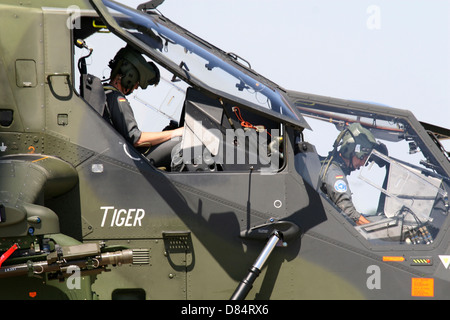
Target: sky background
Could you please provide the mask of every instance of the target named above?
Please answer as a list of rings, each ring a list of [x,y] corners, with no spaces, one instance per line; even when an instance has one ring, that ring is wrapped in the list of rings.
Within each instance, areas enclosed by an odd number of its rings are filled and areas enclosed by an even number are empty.
[[[419,120],[450,128],[450,0],[388,0],[382,1],[346,0],[166,0],[158,9],[165,16],[209,42],[227,52],[233,52],[250,62],[253,69],[286,89],[352,100],[375,102],[398,108],[411,110]],[[122,1],[121,2],[134,8],[144,0]]]

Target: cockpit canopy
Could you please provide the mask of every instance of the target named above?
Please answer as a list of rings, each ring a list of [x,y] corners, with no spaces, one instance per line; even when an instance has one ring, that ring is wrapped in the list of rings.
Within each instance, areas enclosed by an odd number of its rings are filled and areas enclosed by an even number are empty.
[[[201,88],[224,98],[232,100],[273,118],[281,119],[288,123],[300,128],[310,128],[299,111],[294,108],[283,96],[278,87],[249,68],[239,63],[236,55],[224,52],[176,25],[166,18],[152,11],[140,12],[109,0],[91,0],[94,6],[108,25],[109,29],[127,42],[132,44],[156,62],[162,65],[173,73],[172,82],[181,79],[196,88]]]
[[[423,134],[423,128],[409,112],[372,104],[330,99],[330,103],[320,103],[311,98],[307,99],[298,98],[295,103],[298,110],[307,118],[313,131],[303,131],[304,141],[313,144],[318,155],[314,161],[304,154],[298,156],[297,170],[320,192],[321,183],[319,176],[311,176],[310,172],[319,170],[331,152],[336,139],[343,130],[353,123],[358,123],[370,131],[377,141],[388,150],[382,153],[374,148],[364,166],[348,175],[347,179],[352,192],[352,200],[357,210],[366,216],[371,223],[356,228],[365,238],[376,243],[415,243],[429,244],[433,242],[449,212],[448,192],[450,188],[450,179],[446,170],[435,156],[441,156],[428,136]],[[311,164],[315,164],[315,169]]]

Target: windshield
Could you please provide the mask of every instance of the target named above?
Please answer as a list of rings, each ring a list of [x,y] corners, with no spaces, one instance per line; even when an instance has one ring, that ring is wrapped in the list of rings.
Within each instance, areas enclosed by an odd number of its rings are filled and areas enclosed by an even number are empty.
[[[176,81],[180,78],[189,83],[197,84],[204,88],[212,89],[225,97],[232,95],[231,99],[264,112],[275,112],[277,117],[288,119],[292,123],[304,128],[310,128],[305,120],[284,98],[275,87],[271,87],[269,83],[262,83],[259,77],[248,75],[253,71],[245,72],[243,68],[232,62],[229,56],[202,40],[188,33],[184,30],[174,25],[166,19],[153,13],[143,13],[111,1],[105,0],[101,1],[106,7],[106,12],[100,8],[98,1],[94,1],[100,12],[112,29],[141,47],[157,62],[171,69],[174,75],[171,81]]]

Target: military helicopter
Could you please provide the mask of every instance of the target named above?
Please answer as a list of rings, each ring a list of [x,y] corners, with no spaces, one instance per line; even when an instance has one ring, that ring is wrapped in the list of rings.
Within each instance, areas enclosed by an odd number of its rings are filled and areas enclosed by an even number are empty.
[[[0,177],[0,278],[2,299],[140,299],[152,300],[335,299],[409,299],[448,298],[450,291],[449,212],[450,156],[440,142],[450,137],[447,129],[418,121],[411,112],[375,104],[327,97],[284,89],[253,70],[249,63],[236,54],[223,51],[182,28],[156,10],[160,0],[144,3],[135,9],[111,0],[83,0],[22,2],[1,0],[0,8]],[[168,80],[154,89],[166,90],[161,103],[168,107],[176,100],[182,101],[180,111],[171,114],[172,125],[185,128],[182,138],[159,145],[160,151],[170,152],[171,163],[161,167],[118,133],[104,117],[105,97],[101,75],[91,74],[87,60],[97,56],[96,39],[111,36],[156,64]],[[351,124],[359,124],[386,148],[381,151],[373,147],[361,168],[347,176],[355,204],[370,222],[359,226],[335,204],[324,190],[321,177],[326,159],[346,143],[353,143],[354,150],[360,148]],[[153,108],[146,98],[139,97],[145,111]]]

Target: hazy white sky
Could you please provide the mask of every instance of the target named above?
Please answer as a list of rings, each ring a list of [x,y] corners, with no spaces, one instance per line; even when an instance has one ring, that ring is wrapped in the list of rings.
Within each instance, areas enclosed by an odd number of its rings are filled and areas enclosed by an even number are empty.
[[[450,0],[442,0],[275,0],[166,0],[159,8],[161,13],[190,31],[227,52],[234,52],[249,61],[255,70],[287,89],[347,99],[377,102],[398,108],[411,110],[419,120],[450,128]],[[121,2],[134,8],[143,1],[122,1]]]

